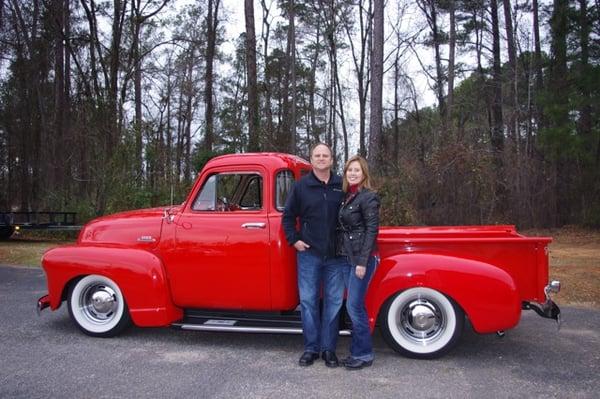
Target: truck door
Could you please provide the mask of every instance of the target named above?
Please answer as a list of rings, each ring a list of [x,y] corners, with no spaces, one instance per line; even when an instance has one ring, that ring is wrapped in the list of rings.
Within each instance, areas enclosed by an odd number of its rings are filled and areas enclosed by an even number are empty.
[[[167,263],[169,268],[173,298],[178,306],[192,308],[269,310],[271,305],[269,227],[265,202],[266,172],[260,167],[241,167],[231,170],[220,170],[207,176],[203,184],[177,221],[173,251],[169,252]]]

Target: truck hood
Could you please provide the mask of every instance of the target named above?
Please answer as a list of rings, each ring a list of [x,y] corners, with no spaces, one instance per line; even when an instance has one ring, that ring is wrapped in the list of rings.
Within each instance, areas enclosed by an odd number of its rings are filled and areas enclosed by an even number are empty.
[[[163,218],[166,208],[172,213],[176,212],[176,208],[171,207],[169,208],[162,207],[158,208],[153,208],[123,212],[95,219],[85,225],[80,234],[78,240],[78,244],[104,244],[151,249],[156,246],[160,240]]]

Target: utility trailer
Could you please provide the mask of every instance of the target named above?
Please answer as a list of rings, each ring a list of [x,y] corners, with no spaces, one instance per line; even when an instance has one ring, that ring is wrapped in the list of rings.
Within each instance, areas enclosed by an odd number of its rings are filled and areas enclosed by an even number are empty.
[[[25,229],[38,230],[48,229],[55,230],[78,230],[82,227],[76,224],[76,212],[53,212],[48,211],[40,212],[36,211],[30,212],[6,212],[2,211],[0,214],[0,240],[7,240],[12,236],[14,232]]]

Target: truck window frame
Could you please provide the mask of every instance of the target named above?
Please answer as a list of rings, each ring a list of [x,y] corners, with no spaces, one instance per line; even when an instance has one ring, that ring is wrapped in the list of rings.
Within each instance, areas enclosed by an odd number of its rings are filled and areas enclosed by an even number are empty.
[[[264,176],[260,171],[254,170],[228,170],[224,171],[216,171],[207,176],[202,185],[197,192],[190,206],[190,210],[195,213],[200,212],[215,213],[259,212],[265,210],[264,193]],[[235,186],[231,192],[227,193],[227,197],[223,197],[224,201],[219,199],[219,176],[234,176],[240,176],[238,181],[232,181]],[[259,202],[258,206],[241,206],[246,197],[255,184],[258,180],[258,188]],[[208,193],[212,198],[212,205],[207,205],[206,208],[199,209],[198,203],[201,197],[205,194],[205,190],[209,184],[213,186]],[[245,181],[242,176],[250,176]]]

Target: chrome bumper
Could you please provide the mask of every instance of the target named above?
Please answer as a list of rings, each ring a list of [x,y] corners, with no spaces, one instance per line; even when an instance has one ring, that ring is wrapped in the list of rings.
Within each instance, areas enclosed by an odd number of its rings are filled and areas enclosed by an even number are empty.
[[[562,322],[561,317],[561,312],[559,307],[553,302],[551,298],[551,294],[559,293],[561,286],[560,281],[554,280],[547,285],[544,289],[546,300],[543,304],[539,304],[534,302],[523,302],[522,307],[524,309],[533,310],[542,317],[556,320],[558,330],[560,327]]]

